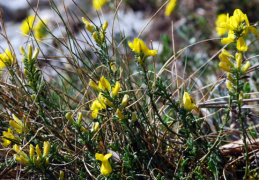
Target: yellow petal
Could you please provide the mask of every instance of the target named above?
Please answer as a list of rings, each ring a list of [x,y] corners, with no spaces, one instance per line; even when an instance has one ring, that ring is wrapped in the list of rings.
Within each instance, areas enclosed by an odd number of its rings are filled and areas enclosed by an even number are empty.
[[[104,161],[107,160],[107,158],[106,160],[103,154],[96,153],[95,156],[96,160]]]
[[[237,48],[238,50],[243,52],[247,51],[248,47],[247,48],[245,40],[241,37],[240,37],[237,42]]]
[[[170,16],[171,14],[174,10],[176,5],[177,0],[170,0],[168,4],[166,6],[165,12],[165,16]]]
[[[238,69],[240,69],[242,64],[242,54],[240,53],[236,53],[235,56],[236,57],[236,61],[237,63],[236,64]]]

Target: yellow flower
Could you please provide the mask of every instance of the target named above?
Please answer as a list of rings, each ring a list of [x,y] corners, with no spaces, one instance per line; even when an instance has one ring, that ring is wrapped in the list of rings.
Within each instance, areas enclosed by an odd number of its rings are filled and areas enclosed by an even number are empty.
[[[40,21],[33,27],[34,33],[36,39],[41,39],[45,37],[47,35],[48,31],[46,29],[45,23],[46,25],[48,22],[47,20],[43,20],[43,21],[44,22]]]
[[[108,22],[106,21],[105,20],[102,27],[103,31],[107,31],[106,30],[108,26]]]
[[[50,147],[50,143],[48,141],[44,141],[43,153],[43,157],[44,157],[48,156]]]
[[[72,118],[70,113],[66,113],[66,115],[65,115],[67,119],[68,119],[71,124],[74,124],[75,122],[73,118]]]
[[[233,14],[233,16],[229,17],[228,13],[227,16],[226,21],[221,23],[221,27],[234,31],[240,30],[240,29],[243,25],[243,21],[247,21],[245,22],[248,23],[248,21],[247,16],[244,14],[243,13],[240,9],[236,9]],[[248,25],[250,24],[248,24],[246,24]]]
[[[14,151],[20,155],[22,155],[19,157],[25,157],[23,158],[29,159],[27,155],[22,151],[21,151],[20,147],[16,144],[14,145],[13,146]]]
[[[174,10],[176,5],[177,0],[170,0],[168,4],[166,6],[165,12],[165,16],[170,16],[171,14]]]
[[[107,3],[107,0],[93,0],[93,8],[98,11],[100,11],[103,6]]]
[[[89,32],[93,33],[95,30],[95,26],[83,17],[82,16],[82,20],[85,25],[85,27]]]
[[[103,109],[106,109],[106,104],[105,106],[104,99],[105,99],[101,94],[100,92],[98,97],[99,98],[95,100],[92,104],[90,108],[90,110],[94,111],[92,112],[92,116],[93,118],[97,118],[98,116],[98,112]]]
[[[119,82],[118,81],[114,84],[116,85],[112,88],[112,96],[113,98],[117,96],[121,88],[121,86]]]
[[[220,16],[219,14],[215,23],[216,25],[216,30],[219,36],[223,36],[227,31],[228,29],[227,28],[223,28],[221,27],[221,23],[222,23],[226,22],[227,18],[227,15],[225,14],[220,14]]]
[[[14,114],[12,114],[13,118],[15,121],[11,120],[9,122],[10,126],[14,128],[18,133],[22,133],[24,128],[23,122],[18,119]]]
[[[113,154],[111,153],[105,155],[97,153],[96,152],[95,158],[96,156],[96,160],[98,160],[102,161],[101,169],[101,173],[104,175],[107,175],[111,173],[112,172],[112,168],[108,160],[111,156],[112,157]]]
[[[237,40],[237,48],[238,50],[243,52],[247,51],[248,47],[247,48],[245,40],[241,37]]]
[[[227,72],[230,72],[230,69],[225,63],[221,62],[219,63],[219,67],[223,70]]]
[[[13,61],[13,57],[11,51],[8,50],[8,48],[6,48],[5,53],[1,54],[0,55],[0,69],[4,68],[6,65],[6,63],[9,63]]]
[[[186,92],[185,92],[183,96],[183,101],[184,107],[185,109],[190,111],[191,110],[195,108],[196,106],[195,102],[194,101],[190,95]]]
[[[143,53],[146,55],[144,56],[154,56],[159,52],[156,50],[149,50],[148,48],[143,41],[137,38],[135,38],[132,44],[130,41],[128,42],[129,46],[132,50],[133,51],[138,54]]]
[[[11,142],[9,139],[16,140],[18,139],[16,138],[15,138],[11,129],[12,128],[8,128],[8,131],[3,131],[3,136],[5,137],[2,137],[2,139],[4,142],[3,141],[3,146],[7,146],[12,143]]]
[[[228,33],[228,37],[226,38],[224,38],[220,41],[224,44],[232,43],[236,40],[235,39],[234,31],[230,30]]]
[[[30,15],[32,16],[28,16],[22,23],[20,27],[21,32],[23,33],[22,35],[24,36],[29,34],[30,30],[31,29],[32,29],[33,22],[35,17],[34,15]]]
[[[99,82],[98,87],[104,91],[110,91],[111,87],[111,86],[109,82],[106,78],[103,77],[105,76],[102,76]]]

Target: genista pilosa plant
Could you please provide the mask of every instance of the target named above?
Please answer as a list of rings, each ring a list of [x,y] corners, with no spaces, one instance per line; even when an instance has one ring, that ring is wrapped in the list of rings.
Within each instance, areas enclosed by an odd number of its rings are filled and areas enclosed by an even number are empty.
[[[210,66],[209,62],[215,55],[201,67],[189,67],[187,54],[195,55],[203,52],[198,47],[194,54],[192,47],[207,41],[198,42],[175,52],[170,47],[165,47],[174,53],[167,61],[161,64],[160,54],[168,58],[153,47],[153,43],[145,42],[141,34],[135,38],[126,38],[122,32],[119,38],[113,34],[115,26],[107,21],[100,20],[99,26],[82,11],[84,17],[80,19],[67,8],[66,16],[61,13],[54,1],[50,1],[51,7],[60,19],[57,27],[65,26],[60,38],[48,28],[49,23],[54,28],[53,21],[40,21],[38,16],[30,15],[21,23],[21,31],[29,40],[29,45],[22,45],[19,52],[15,53],[10,43],[8,48],[0,54],[1,83],[0,88],[2,141],[1,146],[4,159],[0,165],[0,179],[88,179],[159,179],[237,179],[241,176],[245,179],[258,178],[257,149],[251,146],[252,137],[258,137],[254,127],[248,128],[248,116],[259,111],[243,110],[248,93],[243,89],[248,83],[248,72],[252,72],[250,56],[248,42],[255,43],[251,38],[259,33],[255,25],[250,24],[246,15],[237,8],[232,16],[221,14],[216,22],[218,35],[229,34],[221,40],[225,47],[219,51],[219,67],[226,73],[218,80],[201,88],[199,82],[206,68]],[[222,145],[229,145],[233,131],[229,128],[231,121],[240,122],[240,128],[234,132],[241,134],[243,142],[239,149],[234,149],[235,156],[221,149]],[[113,5],[112,1],[93,0],[94,12],[101,13],[105,4]],[[167,19],[173,11],[177,11],[175,0],[169,0],[163,10]],[[219,103],[217,107],[223,103],[219,110],[209,107],[208,103]],[[228,101],[211,102],[210,97],[217,97],[211,100],[228,99]],[[217,72],[212,71],[208,79],[212,79]],[[50,75],[48,67],[56,75]],[[115,18],[119,21],[120,17],[116,13]],[[14,56],[20,52],[21,58]],[[76,4],[77,9],[81,11],[81,7]],[[218,85],[226,80],[222,87]],[[163,46],[170,46],[169,42]],[[51,51],[45,51],[48,47]],[[256,102],[256,98],[250,100]]]

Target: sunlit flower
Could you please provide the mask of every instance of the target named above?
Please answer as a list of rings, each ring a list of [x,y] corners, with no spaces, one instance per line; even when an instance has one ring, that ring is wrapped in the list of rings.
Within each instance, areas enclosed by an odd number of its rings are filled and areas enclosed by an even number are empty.
[[[14,114],[12,114],[13,118],[15,121],[11,120],[9,122],[10,126],[14,128],[18,133],[22,133],[24,128],[23,122],[17,118]]]
[[[135,38],[133,42],[133,43],[129,41],[128,42],[129,46],[132,50],[133,51],[138,54],[143,53],[144,53],[145,56],[154,56],[159,52],[156,50],[149,50],[148,48],[143,41],[137,38]]]
[[[170,16],[173,11],[174,11],[177,1],[178,0],[170,0],[168,4],[166,6],[165,12],[165,16]]]
[[[21,32],[23,33],[22,35],[24,36],[29,34],[30,30],[31,29],[32,29],[33,22],[35,17],[34,15],[30,15],[32,16],[28,16],[22,23],[20,27]]]
[[[237,48],[238,50],[243,52],[247,51],[248,47],[247,48],[245,40],[241,37],[237,40]]]
[[[11,129],[12,128],[8,128],[8,131],[3,131],[3,135],[2,139],[4,142],[3,141],[3,146],[7,146],[12,143],[11,142],[9,139],[16,140],[18,139],[16,138],[15,138]]]
[[[8,48],[6,48],[5,53],[1,54],[0,55],[0,69],[4,68],[6,65],[6,63],[9,63],[13,61],[13,57],[11,51],[8,50]]]
[[[98,116],[98,112],[103,109],[106,109],[106,106],[104,102],[104,96],[103,98],[100,92],[98,97],[99,98],[95,100],[92,104],[90,108],[90,110],[94,111],[92,112],[92,116],[93,118],[97,118]]]
[[[216,23],[215,21],[216,26],[216,30],[219,36],[223,36],[227,31],[229,29],[223,28],[221,27],[221,23],[222,23],[226,22],[227,18],[227,15],[225,14],[221,14],[219,15],[218,15]]]
[[[194,101],[190,95],[186,92],[184,92],[183,99],[184,108],[187,110],[189,110],[189,111],[195,108],[196,106],[195,102]]]
[[[98,11],[100,11],[103,6],[107,3],[107,0],[93,0],[93,8]]]
[[[36,146],[36,152],[38,156],[38,157],[42,157],[42,153],[38,144]]]
[[[104,91],[110,91],[111,87],[111,86],[108,80],[103,76],[102,76],[99,82],[98,87]]]
[[[104,175],[107,175],[111,173],[112,172],[112,168],[108,160],[111,156],[112,157],[113,154],[111,153],[105,155],[97,153],[95,154],[96,160],[98,160],[102,161],[101,169],[101,173]]]

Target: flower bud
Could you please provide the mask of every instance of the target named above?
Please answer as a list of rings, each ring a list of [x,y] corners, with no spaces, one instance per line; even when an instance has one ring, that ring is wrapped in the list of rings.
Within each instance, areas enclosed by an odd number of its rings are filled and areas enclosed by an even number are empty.
[[[32,47],[29,43],[28,48],[28,61],[31,62],[32,58]]]
[[[114,104],[106,98],[105,97],[104,102],[105,104],[111,107],[114,107]]]
[[[48,165],[49,163],[49,158],[47,158],[45,162],[45,165]]]
[[[82,126],[81,125],[80,131],[86,133],[87,135],[88,131]]]
[[[103,32],[100,33],[101,43],[105,42],[104,41],[104,39],[105,37]]]
[[[230,69],[225,63],[221,62],[220,61],[219,66],[220,68],[225,71],[230,72]]]
[[[244,96],[243,97],[243,92],[241,91],[239,95],[239,98],[237,102],[239,103],[237,104],[242,104]]]
[[[31,143],[30,146],[30,151],[29,155],[30,153],[30,158],[32,159],[34,155],[34,147]]]
[[[228,79],[226,82],[226,85],[229,91],[231,91],[233,94],[235,91],[230,81]]]
[[[70,113],[68,113],[67,112],[66,117],[69,121],[72,125],[74,123],[74,119],[72,118]]]
[[[243,73],[245,73],[251,66],[251,65],[250,61],[247,61],[245,65],[243,67],[241,71]]]
[[[235,84],[235,80],[234,79],[230,73],[229,74],[228,72],[227,77],[231,83],[232,82],[234,84]]]
[[[27,69],[24,69],[24,73],[27,77],[29,75],[29,71],[28,73]]]
[[[121,88],[121,86],[119,82],[117,81],[115,84],[114,88],[112,88],[112,97],[115,98],[118,94]]]
[[[36,47],[33,54],[32,59],[35,60],[37,59],[39,53],[39,49],[40,48]]]
[[[78,114],[78,119],[77,123],[80,124],[81,124],[82,118],[82,113],[80,111]]]
[[[89,32],[93,33],[95,30],[95,26],[92,24],[87,20],[83,17],[82,16],[82,20],[85,25],[85,27]]]
[[[32,94],[31,97],[33,101],[34,101],[36,97],[35,94]]]
[[[38,162],[35,156],[33,156],[33,163],[36,165]]]
[[[93,39],[97,42],[95,43],[100,44],[100,39],[99,41],[98,33],[95,31],[93,34]]]
[[[24,57],[26,54],[26,53],[23,47],[24,46],[20,46],[20,51]]]
[[[37,144],[36,148],[36,152],[38,156],[38,157],[42,157],[42,154],[38,144]]]
[[[236,60],[236,66],[239,70],[241,68],[242,64],[242,54],[241,53],[237,53],[235,54]]]
[[[125,118],[119,109],[117,109],[116,113],[118,117],[122,120],[126,119]]]
[[[48,141],[44,141],[43,155],[43,157],[44,157],[48,156],[50,147],[50,143]]]
[[[98,130],[99,128],[99,122],[94,122],[92,126],[91,131],[94,132]]]
[[[64,173],[65,172],[61,171],[60,172],[59,180],[63,180],[64,178]]]
[[[124,107],[126,106],[129,100],[129,95],[125,94],[122,100],[121,106]]]
[[[106,30],[108,26],[108,22],[106,21],[105,20],[102,27],[103,31],[107,31]]]
[[[230,59],[222,53],[219,55],[220,60],[226,64],[227,65],[231,67],[234,67],[234,64],[230,61],[232,60],[228,60]]]

